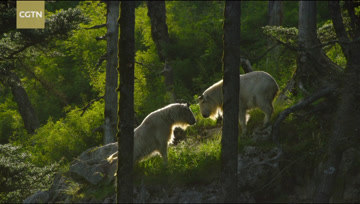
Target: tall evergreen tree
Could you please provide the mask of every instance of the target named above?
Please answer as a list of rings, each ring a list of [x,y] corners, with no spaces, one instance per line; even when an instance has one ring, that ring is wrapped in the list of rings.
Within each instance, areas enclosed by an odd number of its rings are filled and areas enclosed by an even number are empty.
[[[135,1],[122,1],[120,5],[121,11],[120,19],[119,20],[120,26],[119,53],[118,51],[119,59],[119,66],[118,70],[120,75],[120,83],[118,89],[120,91],[120,95],[118,113],[119,120],[118,127],[119,132],[117,133],[118,143],[118,159],[117,182],[117,203],[124,203],[122,202],[133,203],[133,160],[134,138],[134,79],[135,45],[135,38],[134,34],[135,30]]]
[[[118,27],[119,9],[119,1],[106,1],[107,7],[107,35],[106,33],[107,41],[107,50],[106,57],[107,61],[106,68],[106,72],[105,99],[105,109],[104,116],[105,114],[104,133],[104,144],[115,142],[115,138],[117,130],[116,124],[117,122],[117,107],[118,93],[116,92],[116,88],[118,85],[118,75],[116,70],[118,63],[118,55],[117,51],[119,26]]]
[[[221,177],[224,194],[225,202],[238,202],[238,184],[237,180],[238,154],[238,124],[239,102],[240,76],[239,78],[240,56],[240,12],[241,6],[240,1],[226,1],[224,14],[225,18],[224,25],[224,34],[223,41],[224,45],[223,62],[223,69],[224,73],[223,84],[223,93],[224,101],[223,108],[224,112],[222,137],[221,144],[221,150],[222,170]]]
[[[148,11],[148,15],[151,21],[151,30],[152,38],[155,43],[160,60],[164,63],[164,68],[162,72],[165,80],[165,84],[167,91],[170,96],[170,102],[174,102],[176,98],[174,91],[173,70],[169,63],[169,57],[168,53],[167,48],[170,42],[168,31],[168,28],[166,22],[166,12],[165,1],[147,1]]]
[[[32,105],[28,95],[21,83],[20,76],[22,70],[30,71],[21,63],[26,55],[24,54],[27,49],[32,48],[43,48],[48,46],[48,43],[54,40],[66,40],[70,35],[72,30],[78,29],[80,23],[86,22],[86,18],[81,13],[78,9],[70,9],[62,11],[49,17],[45,23],[45,29],[16,29],[14,22],[16,22],[16,12],[15,3],[11,1],[0,2],[0,40],[0,48],[1,52],[0,57],[0,82],[5,86],[10,88],[18,107],[19,112],[23,120],[25,128],[31,135],[40,125],[38,117]],[[61,94],[57,94],[60,99],[66,101]],[[47,83],[40,83],[43,85]],[[48,87],[44,87],[49,90]]]
[[[340,70],[338,66],[331,61],[326,55],[322,49],[321,44],[318,38],[317,38],[316,1],[299,1],[299,34],[298,36],[299,48],[297,64],[297,69],[295,75],[296,88],[299,88],[303,90],[312,89],[318,89],[327,84],[332,78],[338,74]]]
[[[332,131],[329,140],[327,152],[327,160],[325,163],[321,176],[321,181],[317,188],[317,192],[315,198],[315,202],[327,203],[332,195],[334,190],[337,176],[343,152],[350,147],[358,147],[360,131],[359,127],[360,119],[360,88],[360,21],[360,17],[355,15],[355,5],[353,1],[346,2],[345,7],[350,17],[351,23],[350,30],[346,31],[340,8],[339,1],[329,1],[329,9],[336,34],[347,62],[343,79],[342,80],[342,85],[340,97],[338,104]]]
[[[281,26],[283,21],[283,3],[282,1],[274,0],[269,0],[268,3],[268,18],[269,20],[268,25],[273,26]],[[275,62],[276,63],[276,67],[275,68],[278,72],[279,65],[279,61],[277,60],[280,54],[280,50],[279,47],[273,47],[275,48],[272,47],[277,45],[275,43],[272,39],[268,39],[268,49],[273,49],[266,59],[266,67],[268,67],[268,64],[270,60]]]

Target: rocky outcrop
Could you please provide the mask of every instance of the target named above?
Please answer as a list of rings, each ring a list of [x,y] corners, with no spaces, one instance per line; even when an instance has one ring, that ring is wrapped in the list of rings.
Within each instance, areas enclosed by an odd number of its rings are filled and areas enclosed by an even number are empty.
[[[243,151],[243,153],[238,155],[238,180],[240,191],[244,193],[244,197],[242,202],[246,202],[255,201],[255,199],[266,199],[265,195],[267,194],[272,194],[276,191],[280,191],[280,178],[281,180],[279,165],[280,160],[282,153],[281,149],[275,147],[268,150],[263,149],[255,146],[246,146]],[[268,192],[265,194],[263,192]]]
[[[78,177],[84,179],[93,185],[97,185],[97,184],[105,179],[109,182],[113,180],[116,167],[116,162],[111,162],[106,159],[117,151],[117,143],[111,143],[100,147],[91,148],[82,153],[79,157],[72,162],[69,171],[74,177]]]
[[[37,192],[24,200],[23,202],[24,204],[33,203],[45,203],[49,201],[49,195],[48,191],[39,191]]]

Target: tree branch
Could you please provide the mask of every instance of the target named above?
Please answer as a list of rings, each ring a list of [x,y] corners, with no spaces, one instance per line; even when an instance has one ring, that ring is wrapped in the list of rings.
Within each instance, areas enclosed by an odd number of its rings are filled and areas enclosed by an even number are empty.
[[[274,45],[267,49],[264,53],[257,57],[251,60],[252,62],[257,61],[264,57],[266,54],[279,45],[280,44],[276,43]]]
[[[81,115],[79,116],[83,116],[83,115],[90,106],[95,102],[100,100],[104,98],[104,94],[103,96],[99,96],[96,98],[90,101],[86,106],[79,110],[82,111]]]
[[[341,12],[339,2],[338,0],[334,1],[329,1],[328,4],[330,15],[331,16],[335,32],[339,39],[339,41],[345,42],[349,42],[350,41],[347,35],[341,14]],[[348,58],[349,53],[343,43],[340,43],[340,47],[341,46],[345,56]]]
[[[88,30],[93,29],[97,29],[101,28],[106,27],[106,24],[99,24],[101,25],[96,25],[91,27],[85,28],[82,29]]]
[[[15,55],[27,49],[27,48],[37,44],[37,42],[33,42],[29,43],[25,45],[19,49],[14,51],[11,53],[6,57],[0,58],[4,60],[13,59]]]
[[[304,108],[313,102],[317,100],[322,97],[326,96],[334,92],[335,91],[335,87],[334,85],[325,88],[299,102],[293,106],[289,108],[286,109],[280,113],[273,126],[272,132],[272,136],[273,140],[276,144],[279,144],[279,127],[281,123],[289,114]]]

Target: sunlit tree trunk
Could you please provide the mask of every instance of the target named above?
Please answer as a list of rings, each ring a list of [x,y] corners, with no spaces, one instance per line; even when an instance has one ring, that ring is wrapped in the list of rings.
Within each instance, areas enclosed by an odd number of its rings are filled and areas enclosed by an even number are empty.
[[[121,1],[121,13],[119,21],[120,25],[119,56],[119,64],[120,84],[118,89],[120,92],[118,115],[119,119],[118,126],[119,131],[117,135],[118,141],[118,159],[117,182],[117,203],[133,203],[133,160],[134,138],[134,68],[135,46],[134,29],[135,31],[135,1]]]
[[[170,102],[174,102],[176,98],[174,91],[173,70],[169,63],[169,58],[167,48],[170,41],[168,32],[168,28],[166,22],[166,12],[165,1],[147,1],[148,11],[148,16],[150,17],[151,25],[151,30],[152,38],[155,43],[160,60],[164,63],[164,68],[162,72],[163,73],[166,89],[170,97]]]
[[[223,188],[223,194],[226,202],[238,202],[238,184],[237,180],[238,154],[238,124],[239,102],[239,94],[240,80],[239,76],[240,58],[240,1],[226,1],[224,14],[225,18],[223,30],[224,30],[224,34],[223,41],[224,45],[223,62],[223,69],[224,73],[223,84],[223,112],[224,110],[223,127],[221,145],[221,159],[222,163],[221,170],[221,180]]]
[[[115,137],[116,135],[117,129],[116,125],[117,121],[117,106],[118,94],[116,91],[118,84],[118,75],[116,70],[118,63],[118,55],[117,51],[119,26],[118,27],[119,9],[119,1],[107,1],[107,32],[106,36],[107,38],[107,53],[106,55],[107,59],[106,72],[105,99],[105,109],[104,116],[105,114],[104,133],[104,144],[112,143],[116,141]]]
[[[342,82],[342,87],[336,113],[333,122],[332,134],[330,135],[326,161],[321,176],[321,181],[317,188],[317,192],[315,198],[315,202],[328,203],[330,198],[333,194],[336,181],[336,177],[339,171],[342,155],[345,150],[350,147],[357,147],[359,143],[360,127],[359,129],[360,119],[360,52],[360,43],[359,39],[360,35],[360,17],[352,17],[353,24],[350,33],[346,32],[341,14],[341,10],[339,5],[339,1],[329,1],[329,9],[332,19],[335,31],[341,47],[346,58],[347,62],[345,73]],[[349,13],[354,12],[353,2],[346,2],[351,5],[346,5]]]

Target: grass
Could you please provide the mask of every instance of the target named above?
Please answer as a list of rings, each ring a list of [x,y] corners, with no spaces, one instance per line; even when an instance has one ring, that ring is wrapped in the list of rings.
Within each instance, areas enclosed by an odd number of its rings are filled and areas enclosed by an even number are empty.
[[[137,164],[135,168],[135,174],[136,182],[144,181],[144,183],[153,184],[175,184],[179,185],[198,184],[204,184],[209,183],[218,176],[220,165],[220,135],[217,134],[201,143],[194,138],[190,138],[187,140],[180,143],[176,146],[169,146],[168,153],[169,162],[167,167],[164,166],[161,158],[157,156],[148,159]]]

